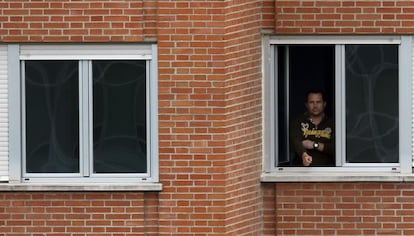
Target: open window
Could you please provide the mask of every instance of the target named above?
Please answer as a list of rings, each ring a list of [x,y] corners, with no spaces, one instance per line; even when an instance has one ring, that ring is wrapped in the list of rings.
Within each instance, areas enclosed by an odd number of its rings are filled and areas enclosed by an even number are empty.
[[[324,98],[327,103],[325,111],[326,115],[330,117],[334,117],[334,101],[335,67],[335,45],[278,45],[273,48],[276,59],[277,67],[275,71],[276,78],[275,83],[277,90],[277,105],[278,109],[277,124],[278,145],[277,166],[296,166],[300,165],[299,157],[295,154],[290,141],[290,131],[289,127],[292,125],[293,119],[305,112],[305,105],[307,91],[324,91]]]
[[[358,171],[370,171],[396,173],[411,173],[412,162],[411,155],[411,119],[412,41],[411,37],[292,37],[275,36],[267,38],[265,48],[269,51],[264,53],[269,59],[265,71],[265,117],[265,171],[272,173],[295,172]],[[289,130],[294,118],[305,112],[306,92],[315,89],[324,91],[327,104],[325,114],[334,120],[334,151],[333,156],[335,165],[331,167],[305,167],[294,160],[298,158],[292,149]]]

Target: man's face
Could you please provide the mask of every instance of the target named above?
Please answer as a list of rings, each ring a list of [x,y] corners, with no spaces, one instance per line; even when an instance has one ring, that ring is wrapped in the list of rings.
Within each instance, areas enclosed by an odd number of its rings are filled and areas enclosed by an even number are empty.
[[[310,93],[308,96],[308,100],[306,104],[305,104],[307,109],[310,116],[318,116],[322,115],[324,111],[326,106],[326,102],[324,100],[323,102],[322,94],[318,93]]]

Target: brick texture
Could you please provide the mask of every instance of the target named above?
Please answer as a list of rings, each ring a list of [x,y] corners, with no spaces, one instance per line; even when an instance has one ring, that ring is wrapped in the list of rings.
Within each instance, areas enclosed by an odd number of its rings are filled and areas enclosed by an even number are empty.
[[[276,198],[276,215],[275,219],[277,231],[277,235],[411,235],[414,233],[413,228],[414,220],[413,216],[414,212],[413,196],[414,196],[413,184],[403,183],[335,183],[330,184],[326,183],[290,183],[288,184],[278,184],[275,186]]]
[[[323,1],[307,0],[301,1],[279,0],[275,0],[275,32],[281,34],[379,34],[408,34],[414,32],[414,1],[402,1],[386,0],[378,1],[362,0],[340,1]]]
[[[157,233],[151,225],[147,226],[146,219],[153,218],[149,209],[155,204],[146,201],[144,206],[143,193],[90,193],[86,192],[60,193],[25,193],[18,192],[14,193],[0,193],[0,235],[7,235],[113,235],[136,235],[140,234],[157,235]]]
[[[261,70],[261,9],[260,1],[234,1],[226,9],[225,55],[226,103],[226,127],[227,131],[226,144],[226,151],[227,155],[226,162],[226,217],[227,235],[238,235],[254,233],[263,226],[261,217],[263,206],[259,178],[261,171]]]
[[[164,3],[157,8],[161,19],[158,23],[159,42],[160,78],[160,147],[162,163],[161,179],[166,180],[160,203],[160,234],[195,235],[259,235],[261,228],[260,158],[261,154],[261,127],[260,123],[261,101],[260,52],[261,6],[260,1],[234,1],[230,3],[219,1],[173,1]],[[177,226],[171,230],[170,224]]]
[[[292,183],[288,184],[260,183],[262,167],[262,108],[261,33],[280,34],[409,34],[414,32],[414,3],[410,1],[382,1],[248,0],[216,1],[198,0],[152,0],[148,1],[122,0],[99,1],[95,0],[27,0],[0,1],[0,43],[53,43],[123,42],[130,43],[156,42],[158,46],[159,126],[160,180],[164,187],[160,192],[0,192],[0,235],[237,235],[255,236],[264,235],[414,235],[413,184],[373,183]]]
[[[142,41],[148,38],[153,38],[155,34],[155,23],[154,14],[155,2],[123,0],[105,1],[71,1],[67,0],[61,1],[45,0],[35,1],[31,1],[9,0],[11,1],[0,1],[0,41],[7,42],[23,42],[27,41],[34,42],[99,42],[117,41],[121,42]]]
[[[45,42],[73,43],[98,42],[157,42],[158,47],[159,95],[159,128],[160,178],[164,191],[152,193],[66,193],[2,193],[4,209],[2,229],[5,233],[51,235],[77,234],[82,235],[239,235],[260,235],[263,228],[262,217],[263,193],[259,179],[261,166],[261,29],[273,30],[274,2],[269,0],[227,1],[207,1],[203,0],[185,1],[158,0],[150,1],[121,0],[101,1],[92,0],[70,1],[39,0],[28,1],[0,1],[0,42],[6,43]],[[20,213],[16,216],[7,212],[14,204],[22,204],[14,209]],[[122,201],[111,202],[111,198],[122,197]],[[131,213],[126,207],[132,205],[137,205]],[[57,211],[58,217],[44,210]],[[16,203],[11,198],[24,199]],[[61,220],[56,223],[51,216]],[[34,207],[38,203],[45,207]]]
[[[224,10],[225,5],[223,1],[160,1],[158,7],[158,26],[159,66],[160,166],[160,178],[164,185],[160,198],[160,214],[159,225],[160,235],[217,235],[224,234],[225,217],[225,143],[226,135],[225,112],[225,80],[224,71],[225,65],[223,36],[224,30]]]
[[[272,201],[275,205],[274,211],[265,211],[264,222],[269,222],[264,231],[267,235],[273,235],[272,226],[277,235],[414,235],[412,209],[413,184],[406,183],[274,183],[275,198],[264,198],[266,204],[271,207]],[[311,35],[324,34],[409,34],[413,33],[414,5],[413,1],[365,1],[361,0],[351,1],[316,1],[312,0],[296,1],[287,1],[275,0],[275,22],[274,33],[279,34]],[[274,216],[275,227],[268,219]]]

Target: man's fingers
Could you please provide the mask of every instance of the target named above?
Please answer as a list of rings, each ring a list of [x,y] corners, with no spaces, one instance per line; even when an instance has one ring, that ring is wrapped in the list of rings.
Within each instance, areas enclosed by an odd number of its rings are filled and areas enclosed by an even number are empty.
[[[312,157],[310,156],[306,156],[305,158],[304,156],[303,162],[304,166],[309,166],[312,162]]]

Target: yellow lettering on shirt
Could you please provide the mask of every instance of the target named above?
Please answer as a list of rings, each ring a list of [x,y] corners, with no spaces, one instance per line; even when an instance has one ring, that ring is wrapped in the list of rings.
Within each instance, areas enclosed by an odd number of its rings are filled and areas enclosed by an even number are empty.
[[[331,136],[330,132],[328,132],[324,130],[304,130],[303,132],[303,136],[307,137],[308,136],[314,136],[319,138],[320,137],[326,138],[329,139],[331,138]]]
[[[328,127],[323,130],[310,130],[309,128],[309,124],[305,123],[301,123],[301,129],[303,133],[303,135],[306,139],[309,136],[313,136],[318,138],[322,137],[327,139],[331,139],[332,129],[329,127]]]

